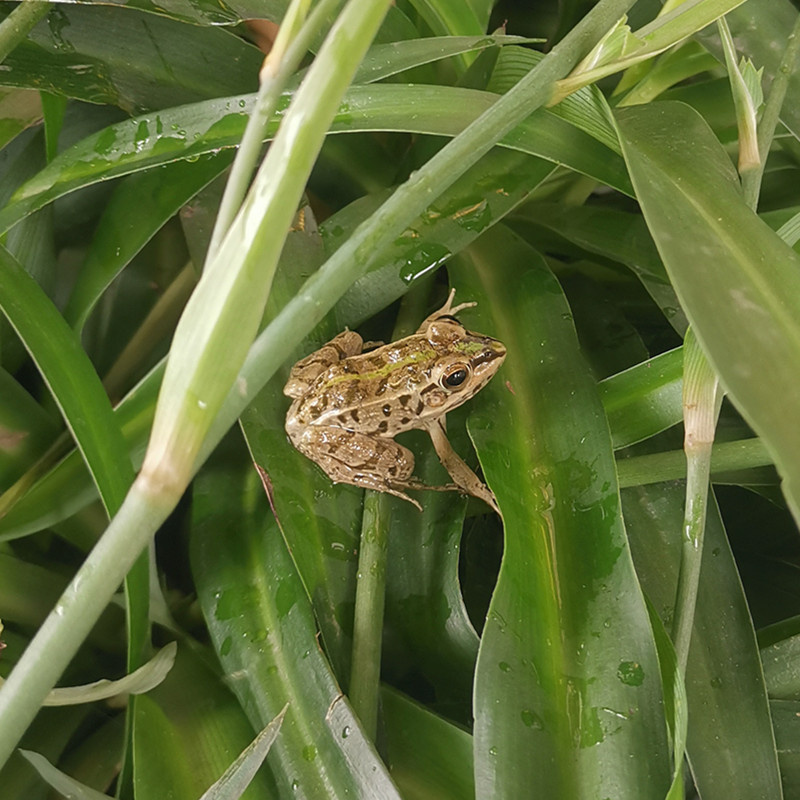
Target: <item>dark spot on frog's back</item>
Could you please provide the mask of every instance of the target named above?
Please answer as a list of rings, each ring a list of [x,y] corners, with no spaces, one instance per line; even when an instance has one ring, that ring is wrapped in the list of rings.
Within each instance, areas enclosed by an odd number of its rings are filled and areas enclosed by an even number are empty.
[[[399,403],[403,408],[407,408],[409,403],[411,399],[411,395],[403,395],[398,398]]]
[[[378,428],[377,428],[380,433],[385,433],[388,429],[388,421],[384,420],[378,424]]]
[[[353,409],[350,413],[350,415],[353,421],[357,423],[360,421],[359,416],[359,410],[357,409]]]
[[[391,416],[392,410],[390,404],[385,404],[382,408],[382,413],[387,417]]]

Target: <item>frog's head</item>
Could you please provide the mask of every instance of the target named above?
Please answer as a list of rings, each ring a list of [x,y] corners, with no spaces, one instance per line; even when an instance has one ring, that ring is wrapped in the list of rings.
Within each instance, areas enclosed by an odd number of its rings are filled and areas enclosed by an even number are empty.
[[[437,355],[429,370],[430,379],[427,386],[420,391],[420,400],[426,405],[420,416],[425,417],[438,416],[466,402],[485,386],[498,370],[506,355],[506,348],[501,342],[490,337],[468,331],[456,318],[450,315],[442,315],[430,320],[424,334]]]

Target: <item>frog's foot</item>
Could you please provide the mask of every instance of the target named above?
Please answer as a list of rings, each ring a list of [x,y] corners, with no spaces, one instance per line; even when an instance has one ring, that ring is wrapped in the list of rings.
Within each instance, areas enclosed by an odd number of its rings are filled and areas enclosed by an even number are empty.
[[[455,306],[452,305],[456,289],[452,289],[444,305],[425,319],[418,328],[417,333],[424,334],[431,323],[443,317],[453,317],[464,309],[473,307],[477,305],[475,301],[462,303]]]

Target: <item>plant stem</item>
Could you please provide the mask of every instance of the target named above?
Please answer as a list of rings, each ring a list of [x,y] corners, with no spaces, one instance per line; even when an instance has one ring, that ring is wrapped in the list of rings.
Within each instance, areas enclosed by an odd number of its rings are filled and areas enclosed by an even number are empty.
[[[281,48],[277,40],[261,71],[258,97],[239,146],[223,195],[208,250],[206,261],[212,259],[239,210],[250,183],[251,174],[260,154],[268,126],[283,91],[314,39],[328,22],[342,0],[321,0],[297,33],[287,46]],[[281,31],[285,30],[287,22],[285,18],[281,25]],[[292,3],[290,11],[296,7],[300,3]]]
[[[365,734],[374,742],[377,730],[382,634],[385,601],[386,561],[390,513],[388,499],[385,495],[371,491],[366,493],[364,505],[355,600],[353,646],[350,682],[348,692],[353,709],[360,719]]]
[[[0,690],[0,765],[5,763],[42,702],[82,643],[140,553],[172,510],[172,502],[157,502],[136,480],[106,532],[81,566]]]
[[[686,454],[687,476],[687,491],[679,573],[672,629],[672,638],[680,673],[685,675],[692,632],[702,560],[709,480],[711,443],[704,443]]]
[[[686,454],[682,449],[672,451],[618,459],[617,463],[618,477],[620,488],[624,488],[682,479],[687,477]],[[773,462],[761,439],[757,438],[720,443],[713,446],[711,458],[711,475],[756,467],[770,466]]]
[[[32,28],[48,13],[50,6],[48,0],[25,0],[13,10],[0,25],[0,62],[4,61],[9,54],[27,35]]]

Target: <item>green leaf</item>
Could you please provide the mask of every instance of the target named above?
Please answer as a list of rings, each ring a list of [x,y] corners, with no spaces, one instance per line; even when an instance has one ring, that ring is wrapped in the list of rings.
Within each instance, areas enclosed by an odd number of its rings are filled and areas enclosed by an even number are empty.
[[[192,106],[168,110],[118,123],[88,137],[66,151],[17,191],[10,202],[0,213],[0,229],[6,230],[28,214],[67,193],[103,180],[179,160],[209,157],[221,149],[237,146],[254,97],[247,95],[206,101]],[[332,125],[332,131],[389,130],[454,136],[498,98],[490,93],[452,87],[382,85],[350,87]],[[578,171],[585,171],[600,181],[626,192],[630,191],[627,177],[618,158],[590,136],[579,131],[547,111],[539,111],[525,121],[502,141],[505,146],[565,164]],[[270,135],[276,130],[274,119]]]
[[[223,776],[247,749],[253,735],[252,729],[238,704],[213,667],[213,655],[198,649],[193,651],[182,645],[172,671],[165,681],[148,694],[136,698],[133,733],[134,771],[134,784],[137,797],[149,798],[170,797],[176,800],[196,800]],[[241,796],[247,800],[257,800],[277,796],[266,775],[259,772],[253,785]],[[274,728],[260,742],[268,745],[270,735],[276,732]],[[238,797],[239,793],[233,792],[226,797]]]
[[[103,292],[119,273],[163,225],[172,216],[202,188],[229,165],[232,154],[225,153],[218,157],[197,162],[177,162],[140,174],[132,175],[116,187],[107,204],[95,233],[64,313],[66,320],[78,330],[82,328],[91,310]]]
[[[305,797],[354,797],[399,798],[384,767],[365,737],[334,679],[328,663],[318,645],[311,603],[280,533],[272,518],[255,471],[244,481],[230,471],[215,473],[207,469],[195,481],[194,524],[192,538],[192,567],[203,612],[221,662],[233,690],[254,726],[261,728],[289,703],[281,734],[266,759],[281,798],[300,791]]]
[[[512,235],[496,226],[471,247],[462,269],[450,273],[463,294],[480,300],[477,311],[464,314],[466,324],[501,338],[509,352],[499,377],[475,398],[469,427],[488,483],[497,496],[505,526],[505,552],[481,640],[475,684],[475,787],[479,796],[525,796],[533,785],[545,797],[601,796],[662,799],[669,785],[671,770],[661,701],[661,684],[652,633],[630,559],[621,518],[610,439],[595,384],[579,352],[569,310],[558,285],[542,258]]]
[[[530,203],[515,213],[512,225],[528,236],[530,227],[543,227],[592,254],[611,259],[628,267],[637,277],[673,327],[681,334],[685,331],[687,323],[674,290],[671,285],[652,238],[641,215],[629,213],[602,206],[589,205],[570,207],[555,203]],[[536,242],[535,235],[531,235],[532,242]]]
[[[21,132],[40,121],[42,117],[42,106],[39,91],[24,89],[5,89],[0,92],[0,147],[4,147]]]
[[[712,500],[709,508],[694,627],[685,681],[689,706],[688,755],[699,794],[706,800],[715,800],[734,796],[743,800],[781,796],[779,773],[760,660],[748,607],[719,514]],[[669,625],[674,606],[684,512],[684,486],[666,484],[623,491],[623,509],[636,565],[643,588],[663,620]]]
[[[701,118],[688,107],[670,102],[618,111],[623,148],[647,223],[680,299],[700,343],[728,393],[747,421],[765,442],[783,478],[783,489],[796,520],[800,518],[800,432],[787,409],[800,409],[800,379],[793,365],[800,362],[800,257],[744,204],[731,163]]]
[[[404,800],[471,800],[475,795],[472,761],[472,738],[468,732],[433,714],[424,707],[413,702],[395,690],[385,687],[381,696],[388,759],[391,765],[392,776],[403,794]]]
[[[167,107],[208,98],[255,90],[257,73],[264,56],[257,49],[221,27],[199,27],[131,9],[97,3],[59,4],[4,61],[0,84],[8,87],[33,88],[96,103],[116,105],[131,113]]]
[[[778,69],[787,44],[787,39],[797,20],[798,10],[790,0],[750,0],[726,15],[739,55],[752,59],[752,62],[765,70],[765,87],[769,86]],[[795,138],[800,137],[800,71],[795,70],[790,77],[786,100],[781,109],[781,119]],[[721,62],[724,58],[721,44],[714,26],[694,34]]]
[[[259,733],[253,741],[231,765],[215,784],[204,793],[200,800],[236,800],[241,797],[263,762],[278,734],[284,718],[287,706],[283,711]]]
[[[494,47],[502,47],[503,51],[510,45],[541,41],[518,36],[508,36],[495,34],[488,36],[438,36],[374,45],[368,50],[357,71],[353,81],[354,85],[374,82],[419,66],[462,54]]]
[[[558,82],[558,88],[552,102],[557,103],[571,92],[654,56],[686,39],[745,2],[745,0],[690,0],[657,17],[652,22],[632,33],[623,21],[609,33],[608,38],[600,42],[568,78]]]
[[[13,480],[43,452],[57,434],[58,427],[55,421],[9,373],[0,368],[0,490],[7,488],[9,481]]]
[[[112,412],[110,403],[91,364],[76,338],[54,306],[5,248],[0,248],[0,306],[31,354],[55,399],[96,483],[109,515],[114,515],[133,479],[133,471],[121,433]]]
[[[682,349],[676,348],[639,364],[600,382],[598,386],[601,401],[607,415],[615,450],[625,447],[650,437],[680,422],[682,418],[682,394],[683,354]]]
[[[163,681],[174,664],[177,645],[173,642],[163,648],[148,662],[134,672],[118,680],[109,680],[103,679],[84,686],[62,687],[52,690],[42,705],[51,706],[77,705],[110,698],[122,694],[142,694],[149,691]]]
[[[37,771],[44,780],[65,797],[75,800],[110,800],[109,796],[81,784],[52,765],[43,755],[27,750],[21,750],[22,754]]]

